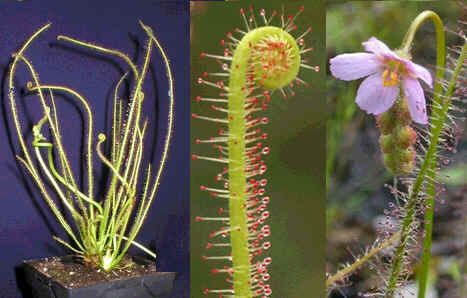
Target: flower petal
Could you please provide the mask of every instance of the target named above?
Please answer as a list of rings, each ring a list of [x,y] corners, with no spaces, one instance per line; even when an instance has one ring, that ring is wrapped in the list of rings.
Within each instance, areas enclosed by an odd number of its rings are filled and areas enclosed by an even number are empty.
[[[387,87],[383,86],[382,73],[377,73],[370,76],[363,81],[359,88],[357,92],[356,102],[359,106],[363,110],[370,114],[378,115],[388,110],[394,103],[399,93],[399,85]]]
[[[404,94],[408,104],[410,114],[413,121],[420,124],[427,124],[428,120],[427,121],[426,103],[423,89],[417,79],[413,78],[404,78],[403,83]]]
[[[379,62],[376,58],[374,54],[366,53],[353,53],[349,54],[342,54],[330,59],[330,70],[333,76],[339,79],[348,81],[355,80],[360,78],[365,77],[378,71],[380,66]]]
[[[419,78],[425,82],[425,83],[431,87],[432,87],[432,77],[429,71],[424,67],[410,61],[406,64],[411,76],[418,78]]]
[[[376,38],[375,37],[371,37],[368,41],[362,43],[363,46],[366,51],[371,52],[377,55],[381,55],[390,53],[394,52],[390,50],[388,46]]]

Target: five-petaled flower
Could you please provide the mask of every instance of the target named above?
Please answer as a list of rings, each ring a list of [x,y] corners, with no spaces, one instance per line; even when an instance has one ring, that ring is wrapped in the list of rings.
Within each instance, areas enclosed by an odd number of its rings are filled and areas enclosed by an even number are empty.
[[[356,102],[360,108],[371,114],[378,115],[388,110],[394,103],[399,95],[402,86],[403,96],[407,101],[412,120],[420,124],[427,124],[427,116],[424,92],[420,84],[417,79],[421,79],[432,88],[432,77],[427,69],[404,58],[388,48],[384,43],[373,37],[362,44],[366,52],[346,54],[342,54],[335,57],[330,60],[330,70],[333,76],[342,80],[349,81],[366,77],[358,88]]]

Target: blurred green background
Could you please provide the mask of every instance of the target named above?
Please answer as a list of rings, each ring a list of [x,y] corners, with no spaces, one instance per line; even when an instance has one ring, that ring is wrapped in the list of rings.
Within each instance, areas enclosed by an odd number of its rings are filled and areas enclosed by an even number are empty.
[[[327,213],[327,272],[335,272],[340,264],[354,259],[349,251],[359,253],[375,239],[377,224],[392,198],[384,184],[392,182],[392,178],[383,167],[378,142],[379,133],[375,127],[375,119],[361,111],[354,102],[357,88],[360,82],[346,82],[335,79],[328,72],[326,81],[327,95],[327,105],[332,112],[327,125],[327,160],[326,171],[328,192]],[[354,1],[350,2],[328,1],[326,17],[326,48],[328,60],[338,54],[356,52],[364,52],[361,43],[374,36],[383,41],[391,48],[398,48],[411,21],[423,10],[431,9],[438,13],[448,29],[455,32],[459,30],[459,23],[461,19],[465,22],[466,10],[461,1]],[[440,173],[443,178],[448,173],[452,178],[443,180],[447,185],[447,193],[442,194],[438,202],[435,229],[435,263],[433,267],[433,281],[439,297],[458,297],[459,271],[463,261],[463,249],[455,243],[465,241],[465,220],[462,216],[462,208],[459,213],[458,204],[464,200],[467,187],[465,180],[467,156],[465,132],[459,136],[459,149],[450,165]],[[435,59],[435,38],[433,26],[428,21],[417,33],[412,53],[414,62],[426,66],[433,74]],[[352,277],[350,284],[331,294],[332,297],[362,297],[360,293],[364,292],[375,285],[373,272],[363,270]],[[447,33],[447,45],[460,45],[462,40],[455,34]],[[458,248],[448,252],[444,250],[449,246]],[[450,270],[439,269],[440,264],[444,264]],[[462,183],[454,177],[464,177]],[[450,204],[439,203],[446,201]]]
[[[324,89],[325,71],[316,72],[302,69],[300,77],[311,84],[306,88],[296,88],[296,96],[285,100],[279,93],[274,94],[269,108],[264,114],[270,118],[270,123],[263,128],[269,135],[267,145],[271,148],[271,152],[265,159],[268,169],[265,176],[269,181],[266,189],[272,200],[269,206],[272,247],[270,251],[273,261],[270,268],[273,297],[289,298],[324,297],[325,193],[325,123],[327,111]],[[213,59],[199,59],[200,52],[223,53],[219,41],[224,38],[227,32],[232,31],[237,27],[243,28],[243,22],[239,13],[241,7],[247,9],[252,2],[256,11],[264,7],[268,14],[274,9],[280,12],[284,8],[287,14],[294,14],[303,3],[306,10],[297,20],[298,33],[304,32],[309,25],[314,29],[306,42],[315,49],[308,56],[310,65],[319,65],[323,71],[325,66],[324,37],[324,1],[244,1],[227,3],[201,2],[192,3],[191,12],[191,62],[192,76],[191,89],[192,99],[198,95],[212,95],[217,92],[213,89],[202,88],[195,82],[203,71],[216,71],[220,68]],[[194,161],[191,165],[191,212],[192,216],[191,235],[191,297],[203,297],[202,292],[204,288],[221,288],[227,286],[223,279],[209,273],[210,266],[201,260],[201,256],[209,253],[205,249],[208,233],[215,229],[215,224],[193,222],[196,215],[213,215],[222,204],[199,190],[199,185],[214,185],[214,178],[220,169],[219,165],[204,161]],[[219,127],[204,121],[193,119],[191,134],[192,139],[214,136]],[[191,107],[193,113],[214,116],[214,112],[209,111],[209,104],[192,102]],[[213,152],[209,145],[197,145],[192,142],[192,152],[207,155]]]

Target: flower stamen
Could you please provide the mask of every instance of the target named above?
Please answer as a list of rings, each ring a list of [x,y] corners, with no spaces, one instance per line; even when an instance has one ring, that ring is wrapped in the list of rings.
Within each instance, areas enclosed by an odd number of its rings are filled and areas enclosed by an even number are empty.
[[[384,87],[392,87],[398,85],[400,82],[399,75],[396,71],[388,70],[390,69],[385,69],[382,74],[383,84]]]

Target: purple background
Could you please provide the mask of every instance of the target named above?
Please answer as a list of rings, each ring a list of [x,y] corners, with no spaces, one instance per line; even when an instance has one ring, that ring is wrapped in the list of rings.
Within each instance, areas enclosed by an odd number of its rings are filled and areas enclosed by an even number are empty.
[[[109,133],[111,117],[106,117],[112,106],[111,97],[114,87],[126,66],[121,60],[68,46],[63,42],[58,42],[54,39],[59,33],[124,51],[140,63],[146,36],[137,23],[139,18],[153,29],[171,59],[175,81],[176,113],[175,132],[165,173],[162,179],[160,189],[144,227],[137,239],[156,250],[158,271],[179,271],[173,298],[188,297],[189,293],[189,183],[189,93],[189,14],[187,1],[124,1],[61,1],[27,0],[20,2],[11,0],[0,2],[0,69],[2,88],[1,98],[0,149],[0,298],[21,297],[16,278],[16,268],[23,260],[63,254],[67,253],[51,237],[52,233],[65,237],[64,233],[44,203],[30,177],[24,175],[14,157],[19,151],[8,102],[6,72],[11,56],[32,33],[47,22],[52,22],[52,27],[31,45],[26,55],[39,73],[42,84],[65,85],[79,92],[90,101],[95,117],[95,135],[103,130]],[[167,110],[167,83],[163,66],[158,51],[154,50],[151,71],[144,86],[145,96],[145,112],[150,122],[146,143],[144,165],[151,160],[156,168],[161,150],[161,141],[154,143],[155,137],[165,135]],[[73,102],[63,96],[57,99],[66,148],[71,154],[72,166],[75,172],[80,169],[78,161],[82,147],[82,117]],[[27,101],[26,113],[22,116],[24,130],[37,121],[40,110],[35,96],[22,96],[18,88],[19,103]],[[22,88],[29,79],[25,67],[19,67],[17,85]],[[96,161],[96,176],[101,172],[100,162]]]

